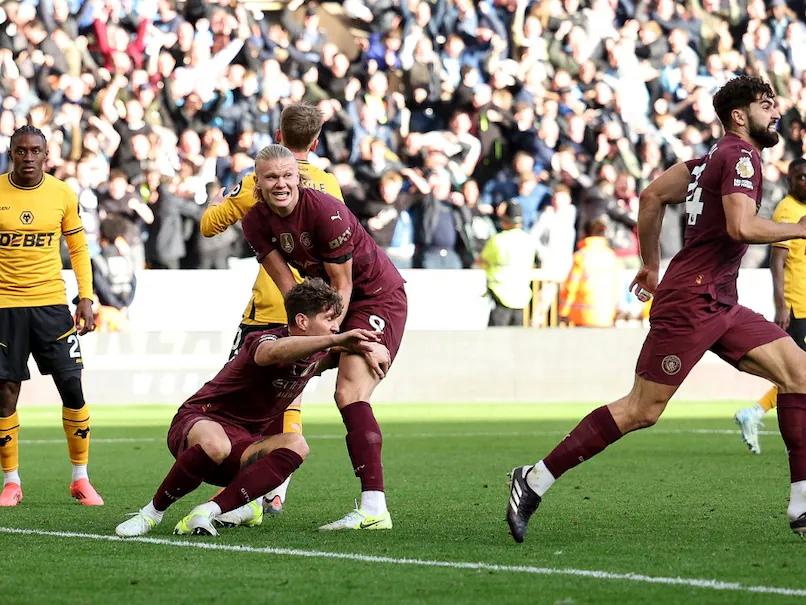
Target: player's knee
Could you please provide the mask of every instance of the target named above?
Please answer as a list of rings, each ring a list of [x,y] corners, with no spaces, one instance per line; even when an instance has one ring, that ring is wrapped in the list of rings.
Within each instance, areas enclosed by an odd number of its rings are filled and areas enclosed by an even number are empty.
[[[75,410],[82,408],[85,404],[82,387],[80,370],[71,372],[59,373],[53,375],[54,383],[60,395],[64,407]]]
[[[20,383],[5,381],[0,381],[0,417],[6,417],[10,416],[15,412],[20,391]]]
[[[303,460],[306,459],[309,453],[309,447],[304,437],[298,433],[287,433],[283,435],[285,442],[284,447],[293,451],[300,456]]]
[[[209,458],[218,464],[222,463],[231,454],[231,445],[229,441],[215,438],[203,437],[196,442],[196,444],[200,445]]]

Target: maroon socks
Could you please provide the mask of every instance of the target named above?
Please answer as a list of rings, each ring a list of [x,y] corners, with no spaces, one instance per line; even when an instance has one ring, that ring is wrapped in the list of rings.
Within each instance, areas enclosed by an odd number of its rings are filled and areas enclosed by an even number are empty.
[[[607,406],[602,406],[594,410],[579,423],[543,460],[546,467],[555,479],[559,478],[562,474],[600,452],[620,438],[622,434],[615,422],[610,411]]]
[[[375,418],[369,402],[359,401],[350,404],[340,410],[347,431],[346,442],[349,455],[352,462],[355,475],[360,479],[362,491],[384,491],[383,472],[381,460],[382,437],[380,428]]]

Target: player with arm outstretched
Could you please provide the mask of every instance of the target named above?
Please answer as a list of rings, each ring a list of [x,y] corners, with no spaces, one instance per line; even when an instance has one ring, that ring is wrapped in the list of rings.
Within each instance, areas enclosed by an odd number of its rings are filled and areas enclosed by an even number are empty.
[[[285,307],[290,320],[288,325],[250,334],[236,356],[225,364],[221,371],[180,407],[169,428],[168,446],[176,461],[149,503],[115,528],[119,537],[143,536],[161,522],[164,513],[172,503],[194,490],[204,481],[225,488],[210,501],[196,507],[175,526],[174,533],[217,535],[213,520],[218,516],[255,501],[257,497],[280,484],[301,465],[309,450],[302,435],[295,432],[266,435],[270,426],[298,396],[317,369],[317,365],[332,347],[339,347],[359,354],[369,349],[380,349],[378,333],[359,329],[338,333],[338,320],[343,306],[339,295],[319,278],[294,285],[285,297]]]
[[[407,303],[403,279],[388,257],[375,243],[348,209],[332,196],[301,186],[298,168],[292,153],[282,145],[269,145],[258,153],[255,164],[259,201],[242,220],[245,237],[255,251],[258,259],[282,292],[295,284],[289,264],[304,275],[322,277],[340,293],[344,306],[339,321],[342,329],[366,328],[381,332],[381,340],[393,360],[400,345],[407,315]],[[346,353],[339,356],[335,398],[347,430],[346,442],[355,473],[361,480],[361,505],[343,518],[319,528],[325,530],[348,529],[388,529],[393,525],[386,505],[381,458],[381,432],[369,402],[372,393],[385,374],[388,365],[373,353],[361,355]]]
[[[774,322],[787,332],[802,349],[806,349],[806,240],[800,239],[774,243],[772,247],[771,266],[775,312]],[[806,215],[806,158],[801,157],[792,161],[788,168],[788,194],[777,206],[771,219],[777,222],[796,223]],[[777,406],[778,387],[774,386],[758,400],[755,405],[737,411],[734,418],[739,427],[742,440],[751,452],[755,454],[761,453],[758,431],[763,415]]]
[[[343,197],[336,178],[308,161],[309,152],[316,152],[323,120],[321,112],[315,107],[304,104],[292,104],[281,112],[280,128],[275,134],[276,139],[283,142],[292,152],[299,168],[302,186],[325,192],[342,201]],[[252,288],[252,295],[246,306],[231,349],[230,358],[236,355],[246,336],[251,333],[285,325],[286,318],[282,294],[263,268],[259,266],[257,276]],[[203,214],[200,225],[201,233],[207,237],[213,237],[241,220],[256,202],[255,191],[255,172],[249,174],[224,193],[223,197],[213,201]],[[291,477],[262,499],[265,511],[275,514],[281,512]],[[302,432],[301,399],[290,405],[283,418],[284,432]],[[245,517],[237,511],[223,520],[234,523],[250,521],[248,509]]]
[[[595,455],[628,433],[656,423],[675,391],[705,352],[709,349],[740,370],[767,378],[779,386],[778,407],[779,427],[788,451],[791,483],[788,516],[792,531],[806,534],[806,355],[779,326],[737,303],[736,283],[740,262],[749,243],[771,243],[806,237],[806,217],[793,224],[776,223],[757,216],[761,195],[761,150],[776,144],[779,115],[771,87],[759,78],[741,76],[726,83],[714,96],[714,108],[726,131],[705,157],[675,165],[651,183],[641,196],[638,225],[643,265],[631,286],[656,296],[650,314],[650,331],[639,355],[633,387],[627,396],[591,412],[546,456],[535,464],[513,468],[506,514],[509,530],[516,542],[523,542],[529,521],[550,486],[564,473]],[[671,262],[659,285],[659,237],[665,204],[684,203],[688,217],[684,246]]]
[[[10,143],[11,172],[0,175],[0,461],[4,475],[3,489],[0,493],[0,506],[16,506],[23,498],[18,467],[19,420],[16,410],[22,381],[30,379],[27,363],[32,353],[42,374],[51,374],[62,401],[62,417],[72,469],[70,492],[81,504],[91,506],[103,505],[103,500],[90,483],[87,472],[90,435],[89,408],[84,399],[81,378],[83,363],[78,336],[94,330],[95,324],[92,309],[92,272],[85,234],[78,212],[78,198],[67,184],[42,171],[48,156],[46,139],[42,131],[32,126],[22,126],[12,134]],[[66,242],[80,293],[75,313],[72,317],[67,305],[60,250],[62,235]]]

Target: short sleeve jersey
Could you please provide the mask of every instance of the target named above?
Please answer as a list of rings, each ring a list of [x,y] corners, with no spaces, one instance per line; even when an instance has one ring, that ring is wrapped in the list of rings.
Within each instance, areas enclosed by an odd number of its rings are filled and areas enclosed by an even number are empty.
[[[691,175],[685,206],[688,219],[685,232],[684,246],[672,260],[658,289],[689,289],[694,291],[711,292],[719,301],[735,305],[737,301],[736,281],[741,260],[747,248],[747,244],[735,241],[728,234],[722,196],[741,192],[755,201],[757,211],[760,206],[762,190],[762,174],[760,154],[753,146],[732,133],[727,133],[704,157],[686,162]]]
[[[261,343],[277,340],[289,336],[288,328],[284,327],[251,333],[246,338],[238,354],[221,369],[218,374],[185,402],[182,407],[206,405],[205,411],[210,415],[233,423],[257,434],[261,434],[272,418],[282,413],[302,391],[309,380],[313,377],[316,364],[326,353],[321,352],[295,362],[262,366],[256,364],[254,360],[255,352]]]
[[[277,250],[287,262],[305,276],[319,277],[329,281],[324,263],[340,264],[352,258],[353,300],[364,300],[397,288],[404,283],[402,277],[387,256],[377,245],[360,224],[358,220],[340,201],[325,193],[301,187],[299,191],[299,201],[290,215],[283,217],[276,214],[265,204],[256,204],[242,220],[244,235],[260,261],[273,250]]]
[[[83,227],[78,211],[78,198],[69,185],[45,173],[42,181],[34,187],[24,188],[12,183],[9,173],[0,175],[0,307],[9,307],[54,305],[66,303],[65,285],[61,275],[62,264],[60,246],[62,236],[83,232]]]
[[[788,252],[784,267],[784,298],[787,305],[791,308],[794,315],[798,319],[806,318],[806,239],[798,238],[781,242],[775,242],[773,246],[786,249]],[[789,194],[777,205],[772,218],[775,222],[788,223],[797,223],[802,217],[806,216],[806,204],[800,202]]]

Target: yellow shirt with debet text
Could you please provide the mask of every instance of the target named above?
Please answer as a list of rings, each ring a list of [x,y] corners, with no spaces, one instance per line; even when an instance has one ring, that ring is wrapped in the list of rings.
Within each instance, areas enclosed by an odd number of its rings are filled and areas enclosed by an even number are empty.
[[[68,244],[81,298],[92,298],[91,266],[82,224],[78,212],[78,200],[74,191],[65,183],[48,174],[43,175],[43,180],[36,186],[26,188],[13,184],[9,173],[0,174],[0,308],[29,307],[66,304],[65,286],[61,274],[62,265],[60,244],[63,234]]]

